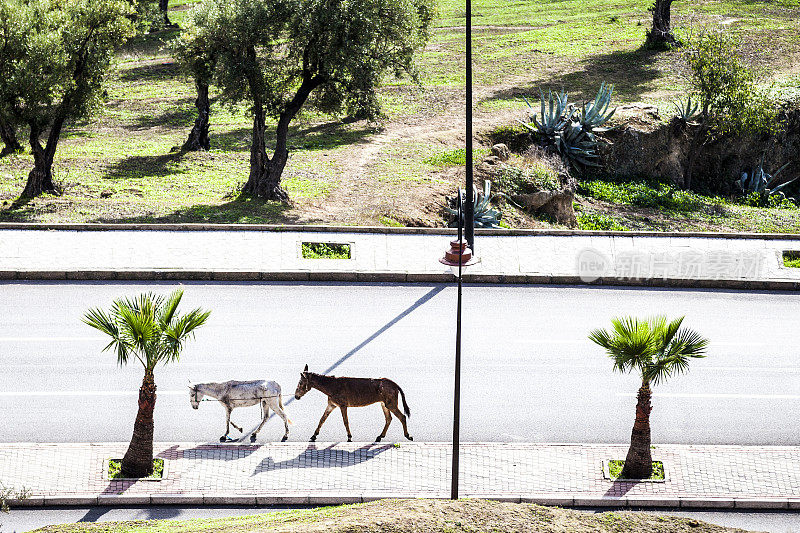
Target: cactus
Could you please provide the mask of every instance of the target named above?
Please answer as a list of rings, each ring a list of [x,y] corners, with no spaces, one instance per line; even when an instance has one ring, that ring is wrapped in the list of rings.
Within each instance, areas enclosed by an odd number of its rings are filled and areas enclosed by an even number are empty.
[[[696,118],[699,108],[699,104],[692,102],[691,96],[688,96],[685,103],[679,99],[672,102],[678,112],[677,118],[685,122],[689,122]]]
[[[500,211],[492,208],[491,204],[492,200],[501,196],[506,196],[501,194],[495,195],[491,194],[491,182],[487,179],[484,183],[484,189],[482,194],[478,193],[474,195],[473,206],[473,215],[474,227],[483,228],[487,228],[500,227],[500,222],[502,215]],[[450,226],[454,226],[458,224],[458,198],[455,201],[455,208],[446,207],[447,212],[455,216],[456,220]]]
[[[537,116],[527,98],[522,97],[531,112],[530,121],[534,123],[535,128],[528,123],[518,120],[522,125],[532,132],[541,134],[547,136],[551,136],[563,128],[572,117],[576,111],[573,106],[568,104],[568,96],[566,92],[554,93],[548,89],[548,98],[540,89],[540,100],[541,122],[537,119]]]
[[[600,166],[596,161],[599,157],[597,150],[598,142],[593,133],[609,130],[602,127],[613,115],[616,109],[609,110],[614,86],[603,81],[594,100],[586,103],[579,109],[573,104],[568,103],[567,92],[555,93],[549,90],[547,96],[540,89],[540,115],[538,116],[527,99],[523,98],[529,109],[530,115],[528,122],[517,120],[532,134],[537,136],[542,147],[550,147],[559,153],[563,161],[569,166],[579,171],[584,167],[593,166]]]
[[[555,146],[564,161],[574,167],[578,167],[578,165],[600,167],[596,160],[599,156],[596,150],[597,146],[597,142],[592,133],[585,130],[581,123],[577,122],[571,122],[557,135]]]
[[[609,112],[608,108],[610,104],[614,86],[605,84],[603,81],[593,102],[584,103],[580,117],[580,123],[584,130],[589,131],[605,131],[599,128],[612,117],[616,110],[616,107]]]
[[[787,163],[781,167],[773,174],[769,174],[764,168],[764,155],[762,155],[759,165],[755,168],[751,174],[743,172],[740,178],[736,183],[745,194],[756,193],[769,195],[778,194],[783,194],[782,189],[794,182],[797,178],[788,181],[780,185],[774,186],[777,181],[778,175],[791,163]]]

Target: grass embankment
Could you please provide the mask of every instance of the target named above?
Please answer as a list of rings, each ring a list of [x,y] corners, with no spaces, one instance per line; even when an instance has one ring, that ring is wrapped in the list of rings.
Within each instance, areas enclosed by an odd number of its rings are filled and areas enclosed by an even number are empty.
[[[611,181],[593,180],[580,183],[578,189],[577,205],[579,226],[583,229],[616,230],[740,232],[792,233],[800,231],[800,209],[791,202],[784,202],[782,208],[759,208],[718,196],[710,196],[680,190],[671,185],[660,183],[633,182],[623,183]]]
[[[709,524],[691,519],[626,512],[596,513],[545,507],[529,504],[504,503],[481,500],[462,500],[455,502],[444,500],[385,500],[366,504],[277,512],[267,514],[215,520],[110,522],[93,524],[87,523],[53,526],[37,530],[55,533],[99,532],[182,533],[206,532],[210,533],[263,531],[276,532],[352,532],[367,533],[390,532],[461,533],[481,531],[492,532],[565,532],[582,533],[587,532],[674,533],[680,532],[715,533],[742,531]]]
[[[292,206],[237,199],[237,190],[247,178],[250,121],[244,109],[227,109],[212,105],[210,153],[182,153],[170,151],[183,143],[195,117],[193,83],[180,73],[168,48],[178,31],[168,30],[133,40],[118,53],[118,69],[109,77],[107,106],[95,119],[67,129],[59,146],[54,172],[65,193],[16,203],[33,162],[29,153],[0,159],[0,221],[97,222],[202,222],[444,225],[441,214],[445,194],[452,195],[460,175],[456,167],[463,115],[464,45],[462,2],[443,0],[431,42],[420,58],[422,90],[406,79],[387,79],[380,95],[387,117],[379,124],[343,122],[339,118],[308,111],[292,126],[291,158],[282,182],[293,200]],[[615,84],[614,105],[639,100],[668,108],[667,101],[684,90],[683,81],[675,69],[680,52],[657,53],[641,49],[649,22],[651,0],[568,0],[556,2],[477,0],[473,4],[476,126],[479,131],[510,122],[522,113],[521,94],[536,95],[539,87],[565,88],[575,100],[592,97],[601,81]],[[800,1],[753,2],[742,0],[710,0],[702,3],[680,2],[673,5],[673,24],[680,29],[693,23],[719,25],[742,36],[749,60],[767,69],[777,86],[799,86],[800,78],[796,65],[800,56]],[[610,212],[602,206],[588,205],[582,217],[585,223],[610,224],[601,217],[612,217],[622,227],[662,229],[731,229],[795,231],[800,225],[798,213],[731,208],[651,214],[634,205]],[[172,20],[181,24],[194,0],[170,1]],[[510,218],[518,226],[549,226],[548,222]]]

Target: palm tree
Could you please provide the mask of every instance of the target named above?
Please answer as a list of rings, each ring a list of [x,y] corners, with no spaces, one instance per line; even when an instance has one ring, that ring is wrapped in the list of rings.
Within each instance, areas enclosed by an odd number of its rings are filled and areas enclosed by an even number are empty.
[[[691,329],[680,329],[684,316],[670,322],[663,315],[644,320],[628,317],[612,319],[612,331],[597,329],[590,332],[589,339],[603,347],[614,361],[614,369],[623,373],[635,370],[641,375],[642,383],[637,395],[636,416],[629,449],[620,478],[627,479],[650,478],[652,471],[650,418],[651,406],[651,384],[657,385],[673,375],[688,370],[689,358],[702,358],[709,341]]]
[[[156,387],[154,379],[154,369],[160,363],[177,362],[184,345],[195,329],[205,323],[210,313],[197,308],[182,316],[175,314],[183,294],[183,290],[176,290],[166,298],[148,293],[131,299],[121,298],[114,301],[110,312],[105,312],[97,308],[88,310],[83,318],[83,322],[110,336],[112,340],[102,351],[113,349],[116,353],[118,364],[123,366],[132,360],[137,360],[144,366],[144,378],[139,390],[138,403],[139,407],[130,444],[121,464],[121,472],[127,477],[144,477],[153,472],[153,436],[154,430],[153,415],[156,399]]]

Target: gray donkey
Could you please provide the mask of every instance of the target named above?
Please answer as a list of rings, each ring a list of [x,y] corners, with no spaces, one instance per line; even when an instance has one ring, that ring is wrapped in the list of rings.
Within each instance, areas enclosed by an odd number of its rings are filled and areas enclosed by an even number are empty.
[[[219,383],[213,382],[190,385],[190,403],[194,409],[198,409],[199,403],[205,395],[216,399],[222,404],[226,411],[226,433],[220,438],[220,442],[225,442],[233,440],[228,437],[231,425],[242,433],[242,428],[230,421],[231,413],[234,408],[252,406],[261,403],[263,417],[259,427],[250,435],[250,441],[255,443],[258,433],[268,419],[270,408],[284,420],[285,432],[282,442],[287,440],[289,432],[289,421],[283,409],[280,385],[273,381],[258,380],[254,381],[230,381]]]

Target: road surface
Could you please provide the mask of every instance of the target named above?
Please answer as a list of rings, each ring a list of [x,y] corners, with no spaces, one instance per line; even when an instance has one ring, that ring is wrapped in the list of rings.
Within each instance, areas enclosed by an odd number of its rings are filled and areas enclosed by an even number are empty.
[[[102,351],[107,339],[79,321],[89,307],[109,308],[114,297],[148,291],[166,293],[178,286],[185,288],[183,311],[199,305],[213,310],[209,321],[186,346],[179,363],[157,367],[156,441],[216,442],[224,430],[224,410],[214,402],[204,402],[196,412],[189,406],[188,382],[270,378],[282,385],[292,440],[305,441],[310,437],[326,405],[326,397],[314,390],[297,402],[292,397],[302,368],[339,375],[389,377],[402,386],[411,409],[410,432],[417,441],[445,441],[451,438],[456,287],[442,284],[138,283],[85,282],[32,283],[0,283],[0,442],[129,441],[143,369],[136,362],[118,368],[114,354]],[[656,387],[651,418],[654,443],[800,445],[800,355],[797,341],[800,294],[786,293],[553,286],[465,286],[463,324],[462,441],[628,442],[638,386],[637,376],[614,373],[608,356],[586,338],[592,328],[608,326],[611,317],[619,315],[686,315],[685,324],[712,340],[706,359],[692,361],[688,372]],[[355,441],[372,441],[385,423],[379,405],[348,410]],[[336,410],[324,425],[319,441],[345,440],[341,417]],[[234,410],[233,419],[251,431],[258,424],[258,407]],[[259,441],[278,440],[283,433],[282,422],[273,417],[259,434]],[[394,421],[387,438],[403,440],[400,424]]]

